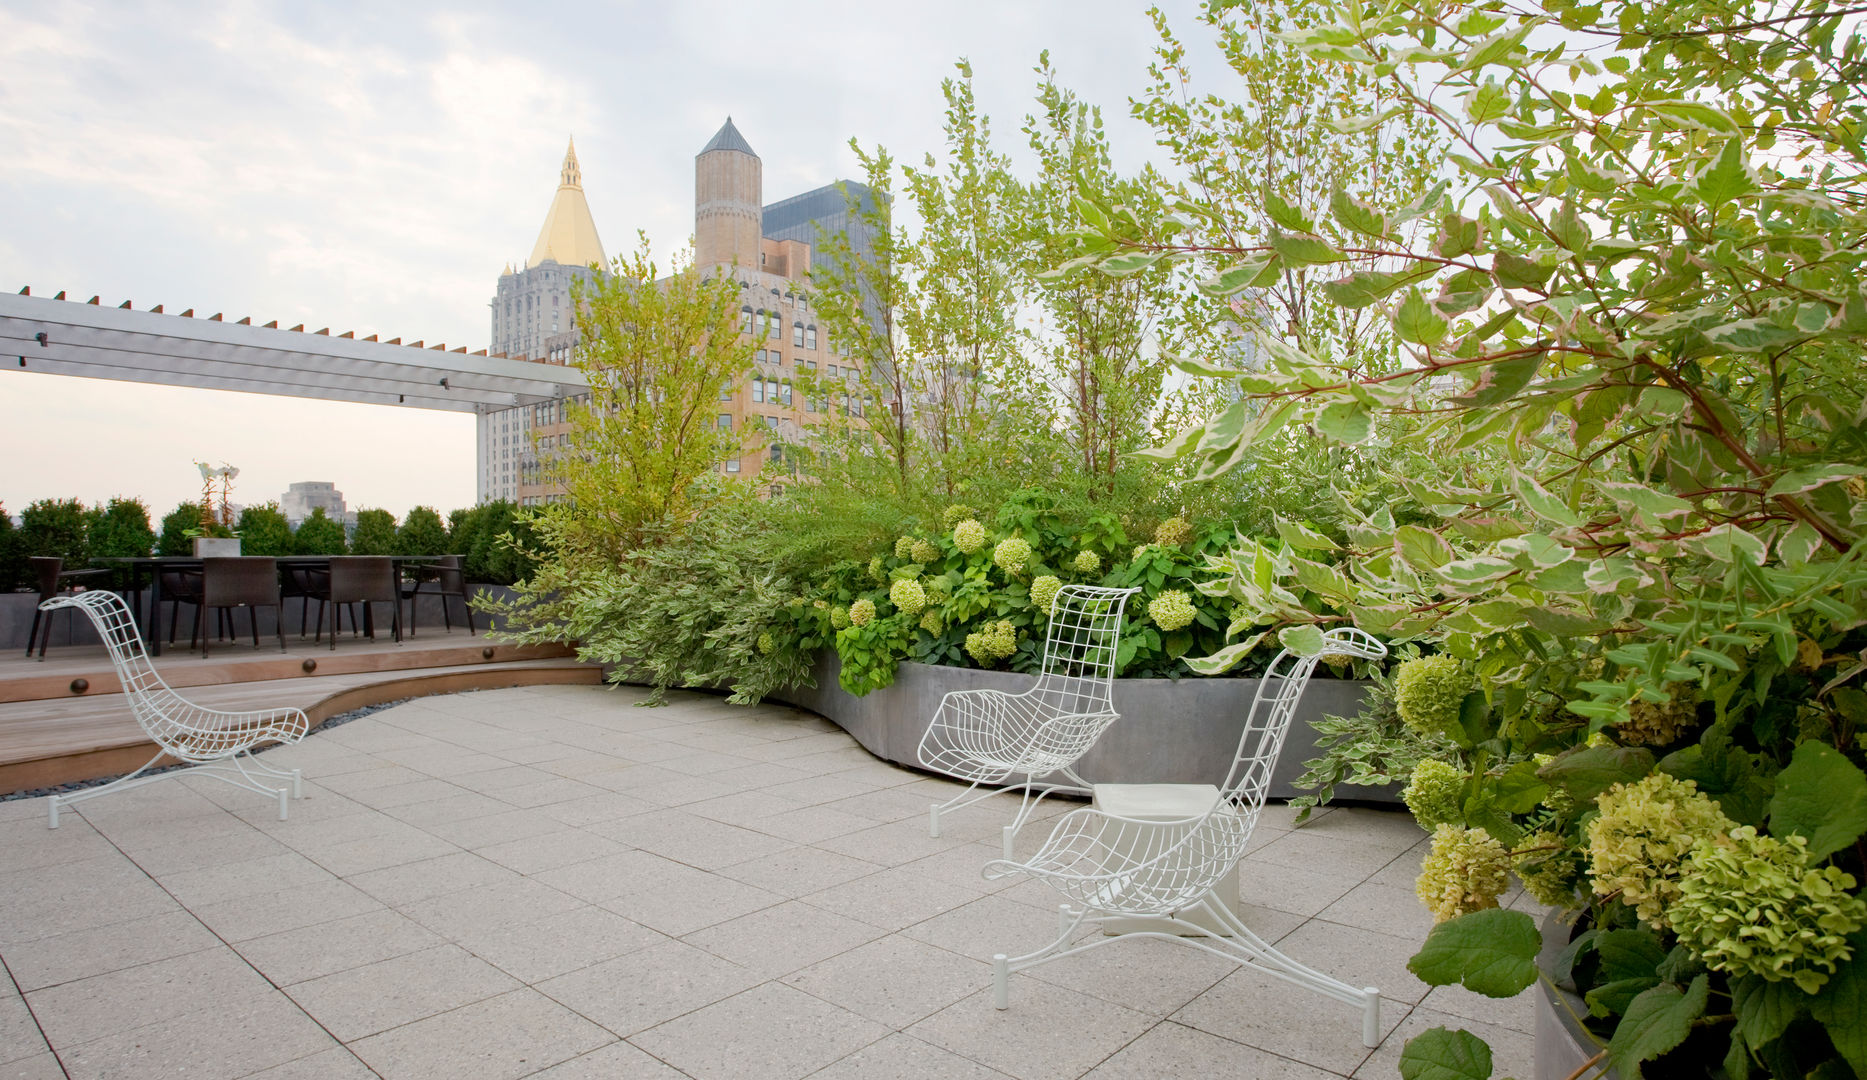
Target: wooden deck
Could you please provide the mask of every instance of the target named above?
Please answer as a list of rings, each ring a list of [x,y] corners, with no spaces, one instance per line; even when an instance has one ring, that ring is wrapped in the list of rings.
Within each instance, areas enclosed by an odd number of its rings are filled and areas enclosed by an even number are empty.
[[[169,652],[153,662],[164,680],[204,707],[234,710],[284,706],[304,708],[314,726],[330,716],[363,706],[413,696],[544,683],[598,683],[602,669],[578,662],[565,646],[505,646],[462,631],[436,632],[399,643],[341,636],[336,649],[287,634],[287,652],[280,653],[275,641],[218,644],[207,659],[186,651]],[[10,651],[0,658],[0,794],[123,773],[142,765],[157,751],[134,721],[103,647],[92,645],[49,650],[44,662]]]

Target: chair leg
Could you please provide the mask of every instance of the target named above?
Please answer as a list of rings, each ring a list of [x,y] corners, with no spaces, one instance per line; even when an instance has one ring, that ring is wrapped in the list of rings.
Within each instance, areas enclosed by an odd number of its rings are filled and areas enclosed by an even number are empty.
[[[250,627],[252,635],[253,646],[257,652],[258,646],[257,621],[258,605],[248,606]]]
[[[46,613],[41,612],[35,604],[32,624],[28,636],[28,641],[25,651],[25,657],[31,658],[42,620],[46,619]]]
[[[1008,1010],[1009,957],[1005,954],[995,954],[993,961],[993,1000],[994,1008],[998,1010]]]
[[[283,626],[286,613],[282,603],[275,607],[277,635],[280,649],[283,654],[286,650]]]

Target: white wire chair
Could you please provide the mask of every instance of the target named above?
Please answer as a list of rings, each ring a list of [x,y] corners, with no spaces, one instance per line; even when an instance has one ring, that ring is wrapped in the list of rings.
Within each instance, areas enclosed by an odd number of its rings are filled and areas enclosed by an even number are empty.
[[[1072,768],[1119,715],[1112,707],[1112,686],[1125,604],[1137,590],[1071,584],[1062,587],[1054,598],[1041,673],[1032,689],[1015,695],[987,688],[946,693],[917,750],[917,758],[927,769],[970,781],[970,786],[948,801],[930,806],[930,837],[940,837],[940,817],[1003,791],[1021,790],[1020,810],[1003,832],[1004,857],[1011,858],[1014,837],[1044,796],[1060,791],[1087,795],[1091,788]],[[1038,779],[1059,773],[1072,783],[1038,784]]]
[[[95,590],[55,598],[40,605],[43,612],[75,606],[89,617],[108,649],[117,675],[136,720],[159,749],[155,756],[137,770],[108,784],[49,797],[49,828],[58,828],[61,807],[168,778],[203,774],[278,800],[279,820],[287,819],[288,798],[303,797],[300,770],[281,770],[265,765],[252,754],[256,747],[271,743],[297,743],[310,726],[302,710],[290,708],[228,713],[198,706],[180,696],[161,679],[152,666],[130,610],[121,598],[109,591]],[[195,767],[142,775],[165,756]],[[247,770],[290,783],[290,787],[270,787]]]
[[[1142,920],[1147,929],[1124,932],[1121,937],[1157,937],[1181,942],[1362,1009],[1364,1043],[1371,1048],[1379,1043],[1379,992],[1373,987],[1358,989],[1288,958],[1252,932],[1227,905],[1214,899],[1211,892],[1231,875],[1244,855],[1296,706],[1315,667],[1316,657],[1298,657],[1286,650],[1278,654],[1260,682],[1225,783],[1213,807],[1204,814],[1175,821],[1144,820],[1114,816],[1089,807],[1061,816],[1040,850],[1027,861],[993,860],[982,871],[989,881],[1020,873],[1047,882],[1067,899],[1059,908],[1059,935],[1053,942],[1024,956],[994,956],[994,1005],[1007,1008],[1009,975],[1119,939],[1101,934],[1071,948],[1081,929]],[[1374,660],[1386,656],[1386,647],[1359,629],[1343,628],[1327,631],[1325,651]],[[1195,937],[1212,931],[1180,915],[1203,913],[1228,936]]]

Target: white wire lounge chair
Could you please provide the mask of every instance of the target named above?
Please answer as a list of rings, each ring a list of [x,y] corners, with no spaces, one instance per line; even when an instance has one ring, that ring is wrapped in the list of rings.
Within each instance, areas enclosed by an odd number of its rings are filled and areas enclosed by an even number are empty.
[[[1014,695],[991,689],[955,691],[945,695],[917,750],[917,758],[927,769],[972,782],[969,787],[947,802],[930,806],[930,836],[940,837],[940,817],[1003,791],[1021,790],[1020,811],[1003,831],[1004,856],[1010,858],[1015,835],[1045,795],[1060,791],[1088,795],[1090,786],[1072,768],[1109,725],[1119,718],[1112,705],[1112,686],[1125,603],[1136,590],[1071,584],[1061,587],[1054,600],[1040,677],[1029,691]],[[1071,783],[1038,783],[1050,774],[1060,774]]]
[[[265,765],[253,755],[254,748],[271,743],[296,743],[309,728],[307,716],[296,707],[246,712],[226,712],[199,707],[179,695],[162,680],[152,666],[130,610],[121,598],[109,591],[95,590],[55,598],[41,605],[44,612],[75,606],[88,616],[108,648],[115,670],[136,720],[159,749],[155,756],[134,772],[104,785],[49,797],[49,827],[58,828],[61,807],[167,778],[204,774],[278,800],[279,820],[287,819],[288,798],[303,797],[301,772],[280,770]],[[195,767],[142,775],[165,756]],[[290,782],[290,787],[271,787],[252,774]]]
[[[1363,1042],[1371,1048],[1379,1043],[1379,994],[1375,988],[1356,988],[1287,958],[1251,931],[1228,906],[1214,899],[1211,892],[1233,873],[1244,854],[1293,715],[1317,660],[1280,651],[1261,680],[1229,774],[1216,802],[1203,814],[1174,822],[1117,817],[1089,807],[1061,816],[1040,850],[1027,861],[993,860],[982,871],[988,880],[1023,874],[1042,880],[1062,894],[1058,938],[1039,950],[1017,957],[994,956],[994,1004],[1007,1008],[1009,975],[1117,940],[1099,933],[1071,947],[1083,929],[1120,925],[1124,937],[1154,937],[1183,942],[1363,1010]],[[1385,647],[1361,630],[1345,628],[1328,631],[1326,651],[1375,660],[1386,655]],[[1182,936],[1209,934],[1215,924],[1225,936]],[[1147,928],[1127,931],[1139,918]]]

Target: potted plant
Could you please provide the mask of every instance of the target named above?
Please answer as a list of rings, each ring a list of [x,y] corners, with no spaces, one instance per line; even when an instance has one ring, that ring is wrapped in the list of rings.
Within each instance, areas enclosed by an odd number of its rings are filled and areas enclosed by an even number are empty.
[[[240,540],[233,528],[233,513],[230,498],[232,480],[237,476],[239,469],[224,463],[218,468],[196,461],[203,483],[199,528],[187,530],[185,534],[192,540],[194,557],[237,556],[241,554]]]

